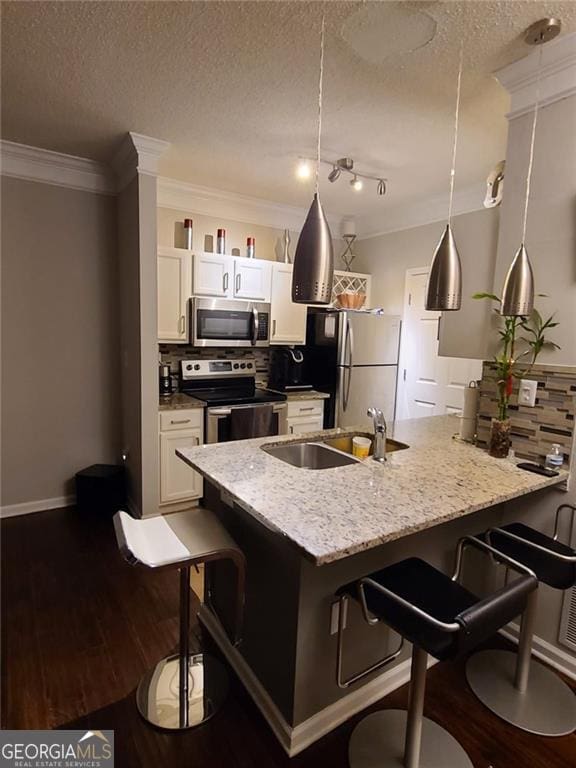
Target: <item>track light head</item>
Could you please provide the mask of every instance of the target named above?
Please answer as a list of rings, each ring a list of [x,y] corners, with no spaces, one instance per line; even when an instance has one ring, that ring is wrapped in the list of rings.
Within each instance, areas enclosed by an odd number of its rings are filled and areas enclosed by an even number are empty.
[[[329,182],[333,183],[340,177],[341,173],[341,171],[338,165],[334,165],[333,168],[329,174],[328,177]]]
[[[312,174],[310,162],[307,160],[300,160],[296,170],[296,174],[299,179],[304,180],[311,178],[311,172]]]
[[[386,195],[386,184],[384,180],[380,179],[378,182],[377,187],[377,195],[382,196]]]
[[[355,175],[353,179],[350,182],[350,184],[355,191],[361,191],[363,187],[363,181],[360,179]]]

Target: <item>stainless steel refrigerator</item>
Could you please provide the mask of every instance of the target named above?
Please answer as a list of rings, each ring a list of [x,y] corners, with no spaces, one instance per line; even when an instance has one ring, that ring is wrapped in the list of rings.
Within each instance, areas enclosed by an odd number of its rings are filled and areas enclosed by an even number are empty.
[[[305,356],[306,362],[306,379],[317,389],[328,392],[331,396],[326,408],[324,424],[325,428],[336,426],[342,427],[368,423],[366,413],[367,407],[374,406],[383,410],[387,421],[392,422],[395,416],[396,392],[401,322],[399,317],[358,312],[338,312],[331,310],[310,310],[308,318],[307,341]]]

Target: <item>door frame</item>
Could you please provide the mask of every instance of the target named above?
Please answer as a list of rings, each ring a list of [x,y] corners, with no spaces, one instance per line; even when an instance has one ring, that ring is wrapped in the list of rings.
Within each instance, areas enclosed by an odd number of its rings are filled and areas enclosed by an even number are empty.
[[[407,330],[408,326],[407,321],[408,308],[411,306],[409,300],[410,295],[408,281],[409,277],[421,275],[428,275],[430,271],[430,267],[414,267],[406,270],[405,274],[404,293],[400,342],[399,358],[397,382],[396,403],[396,418],[400,420],[409,418],[409,414],[405,412],[405,394],[406,384],[405,380],[406,360],[409,356],[407,351],[410,341],[407,335]]]

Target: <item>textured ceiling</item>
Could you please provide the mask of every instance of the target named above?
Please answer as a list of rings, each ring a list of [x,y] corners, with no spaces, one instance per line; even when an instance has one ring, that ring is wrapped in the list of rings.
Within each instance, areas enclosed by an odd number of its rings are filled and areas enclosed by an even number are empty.
[[[323,153],[331,159],[346,155],[354,157],[359,169],[388,177],[389,194],[379,199],[371,187],[354,194],[342,179],[333,186],[322,180],[322,196],[328,210],[344,214],[360,214],[442,193],[447,189],[459,40],[465,41],[461,139],[456,184],[465,187],[482,180],[505,151],[507,96],[490,73],[530,52],[520,36],[527,25],[548,13],[562,17],[565,31],[576,31],[576,2],[477,2],[2,2],[2,130],[3,138],[108,162],[128,129],[172,142],[161,166],[162,174],[203,185],[302,206],[310,200],[310,183],[296,181],[293,170],[298,156],[314,156],[318,68],[319,20],[324,9],[327,22],[323,138]]]

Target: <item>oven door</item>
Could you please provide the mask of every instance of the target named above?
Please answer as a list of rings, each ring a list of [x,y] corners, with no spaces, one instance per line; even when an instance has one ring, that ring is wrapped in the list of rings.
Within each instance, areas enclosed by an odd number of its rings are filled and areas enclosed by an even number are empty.
[[[206,409],[206,418],[205,443],[211,443],[227,442],[234,440],[287,434],[287,402],[274,402],[255,405],[221,406]]]
[[[269,327],[270,305],[261,303],[227,300],[205,299],[196,298],[191,300],[191,314],[192,344],[196,347],[260,347],[269,345]]]

